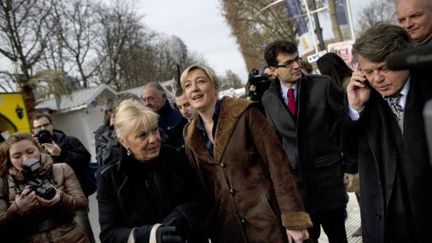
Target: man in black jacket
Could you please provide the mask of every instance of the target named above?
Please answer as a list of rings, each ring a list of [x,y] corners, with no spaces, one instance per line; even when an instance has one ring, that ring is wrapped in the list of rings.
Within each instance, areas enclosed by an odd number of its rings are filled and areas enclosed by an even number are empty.
[[[308,230],[312,239],[317,240],[320,235],[320,226],[322,226],[330,241],[340,243],[347,242],[344,222],[347,199],[343,179],[345,169],[340,146],[341,122],[344,114],[343,97],[342,92],[331,79],[323,76],[312,75],[304,76],[301,71],[301,61],[295,44],[287,41],[277,41],[268,45],[265,51],[265,58],[268,65],[272,70],[276,78],[262,97],[262,101],[267,117],[276,129],[284,149],[290,161],[306,210],[310,214],[313,224],[313,228]]]
[[[55,163],[66,163],[71,166],[80,183],[84,193],[88,198],[90,190],[85,182],[85,172],[86,174],[91,159],[91,155],[82,143],[76,137],[68,136],[63,132],[54,128],[53,122],[51,116],[47,114],[35,113],[31,119],[32,131],[35,137],[52,157]],[[75,219],[80,226],[82,226],[91,241],[94,242],[94,238],[87,212],[76,212],[77,215]],[[42,136],[41,138],[41,130],[48,131],[51,136]],[[50,137],[51,137],[51,141],[45,139]]]
[[[432,224],[432,172],[425,133],[424,120],[422,113],[425,103],[432,98],[432,84],[430,76],[430,70],[423,70],[419,69],[394,71],[387,68],[385,60],[389,54],[409,48],[413,45],[407,32],[398,26],[382,24],[373,27],[364,32],[356,41],[353,46],[353,53],[358,62],[359,70],[354,72],[347,88],[347,93],[349,108],[350,125],[346,130],[346,155],[349,160],[358,161],[360,183],[362,228],[363,232],[362,236],[365,243],[402,242],[432,242],[432,232],[429,228]]]

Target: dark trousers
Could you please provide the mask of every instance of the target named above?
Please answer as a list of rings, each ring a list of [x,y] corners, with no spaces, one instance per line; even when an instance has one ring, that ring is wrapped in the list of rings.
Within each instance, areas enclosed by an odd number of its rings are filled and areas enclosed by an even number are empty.
[[[310,215],[313,225],[313,227],[309,229],[310,238],[315,242],[317,242],[320,235],[320,227],[321,225],[328,238],[330,243],[347,243],[347,237],[345,227],[345,214],[346,207],[342,207],[332,210],[315,213]]]

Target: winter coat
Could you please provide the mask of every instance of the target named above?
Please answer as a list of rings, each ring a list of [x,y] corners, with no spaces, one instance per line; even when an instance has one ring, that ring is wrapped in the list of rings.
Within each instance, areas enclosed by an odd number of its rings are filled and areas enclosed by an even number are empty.
[[[432,99],[432,84],[428,69],[423,73],[419,70],[410,72],[410,86],[406,100],[403,119],[403,135],[387,101],[376,91],[372,90],[371,95],[358,121],[351,124],[347,130],[345,147],[347,158],[354,161],[358,161],[360,183],[362,230],[362,238],[364,243],[403,242],[432,242],[432,232],[430,228],[432,224],[432,167],[428,149],[424,124],[423,111],[426,102]]]
[[[281,94],[281,85],[278,79],[273,82],[262,98],[262,102],[268,119],[275,128],[285,151],[291,163],[298,186],[307,212],[313,214],[345,207],[348,200],[343,181],[344,172],[356,173],[356,169],[344,162],[340,143],[341,139],[342,123],[345,113],[343,101],[343,95],[340,89],[336,86],[334,81],[325,76],[317,75],[307,75],[297,81],[297,97],[296,106],[297,114],[294,118],[289,112]]]
[[[88,210],[88,202],[81,189],[78,181],[70,166],[64,163],[59,163],[53,164],[51,157],[45,154],[41,154],[41,160],[40,179],[46,184],[54,186],[62,191],[61,199],[59,203],[49,208],[42,208],[25,215],[21,215],[15,203],[15,196],[22,191],[27,184],[24,179],[23,174],[15,169],[14,167],[10,167],[6,177],[7,183],[0,179],[0,230],[1,242],[12,242],[55,243],[53,242],[63,243],[90,242],[84,232],[74,221],[75,211],[82,210]],[[8,192],[4,191],[7,186]]]
[[[197,127],[199,115],[186,125],[184,132],[185,142],[185,148],[189,158],[201,178],[213,205],[209,225],[209,234],[213,242],[235,242],[239,243],[248,242],[287,242],[286,229],[306,229],[312,225],[308,215],[304,210],[303,205],[290,169],[289,162],[278,140],[273,128],[256,106],[252,102],[242,99],[224,97],[221,104],[218,121],[214,138],[213,157],[206,148],[201,134]]]
[[[171,147],[162,146],[158,157],[145,163],[137,161],[122,150],[122,157],[118,162],[103,167],[98,175],[98,191],[97,195],[99,210],[99,222],[101,227],[100,242],[113,242],[118,243],[127,242],[133,229],[137,229],[135,236],[136,242],[149,242],[150,231],[155,224],[167,222],[169,218],[177,220],[187,219],[183,231],[190,242],[209,242],[200,228],[201,222],[207,217],[208,206],[200,183],[193,171],[186,162],[184,154],[179,153]]]

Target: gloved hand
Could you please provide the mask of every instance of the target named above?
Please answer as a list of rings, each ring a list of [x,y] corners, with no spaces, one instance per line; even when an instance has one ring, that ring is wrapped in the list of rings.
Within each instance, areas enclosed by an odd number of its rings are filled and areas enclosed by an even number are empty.
[[[187,220],[182,213],[181,214],[178,210],[174,210],[174,211],[164,218],[163,222],[162,220],[162,225],[167,226],[175,226],[176,228],[176,232],[185,239],[188,232],[188,228],[189,224]]]
[[[157,243],[182,243],[184,242],[181,236],[177,234],[175,226],[167,226],[161,225],[156,231],[156,237]]]

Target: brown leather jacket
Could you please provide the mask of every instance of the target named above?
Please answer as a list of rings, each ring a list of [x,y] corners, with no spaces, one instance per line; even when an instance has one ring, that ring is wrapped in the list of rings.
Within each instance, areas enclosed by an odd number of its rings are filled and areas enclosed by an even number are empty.
[[[14,202],[15,196],[23,190],[26,185],[22,173],[18,171],[13,167],[9,167],[9,172],[6,177],[7,181],[8,192],[4,191],[5,180],[0,180],[0,233],[5,242],[63,242],[61,243],[89,242],[84,232],[77,225],[73,219],[76,210],[88,210],[88,202],[82,191],[78,181],[71,167],[64,163],[59,163],[53,164],[51,157],[45,154],[41,154],[41,165],[40,174],[43,179],[44,183],[51,184],[63,192],[60,202],[54,206],[49,208],[41,208],[26,215],[21,215]]]
[[[272,126],[254,105],[248,100],[225,97],[222,101],[215,136],[213,156],[209,153],[197,128],[198,115],[186,126],[184,132],[186,150],[190,160],[200,176],[214,205],[209,225],[209,233],[213,242],[273,242],[288,242],[285,228],[292,230],[305,229],[312,225],[308,214],[304,212],[302,201],[297,189],[296,183],[291,173],[290,164],[280,144]]]

